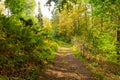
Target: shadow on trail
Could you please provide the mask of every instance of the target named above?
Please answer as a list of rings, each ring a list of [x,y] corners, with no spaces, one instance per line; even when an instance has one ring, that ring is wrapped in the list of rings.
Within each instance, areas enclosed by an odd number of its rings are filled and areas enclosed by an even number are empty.
[[[86,68],[82,61],[78,60],[71,52],[72,51],[68,48],[60,48],[58,51],[58,52],[55,59],[52,61],[51,65],[47,66],[49,67],[41,73],[42,80],[99,80],[95,75]]]

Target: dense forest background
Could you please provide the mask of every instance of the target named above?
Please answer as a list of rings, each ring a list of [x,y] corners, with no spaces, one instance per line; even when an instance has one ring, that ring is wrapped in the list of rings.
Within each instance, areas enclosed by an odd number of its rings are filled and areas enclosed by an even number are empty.
[[[62,40],[66,42],[72,42],[81,52],[84,56],[85,52],[87,54],[93,55],[91,56],[96,57],[99,59],[111,61],[117,63],[119,63],[120,57],[119,47],[120,39],[120,34],[119,27],[120,21],[119,23],[120,16],[119,11],[120,13],[120,5],[119,7],[120,1],[118,0],[78,0],[63,0],[59,1],[55,0],[50,0],[46,3],[50,4],[51,1],[54,1],[56,4],[56,6],[53,12],[52,26],[55,33],[54,36],[57,39]]]
[[[112,68],[111,72],[117,75],[120,75],[120,67],[119,69],[120,63],[120,0],[48,0],[46,4],[49,8],[51,6],[51,2],[54,2],[55,4],[54,10],[52,12],[53,16],[51,20],[42,16],[42,14],[40,6],[40,2],[38,2],[38,15],[35,15],[36,0],[7,0],[3,1],[1,0],[0,3],[0,73],[1,79],[5,80],[9,78],[17,77],[20,80],[24,79],[37,80],[35,76],[41,68],[46,67],[46,66],[51,60],[55,58],[55,53],[60,45],[64,42],[71,44],[75,47],[81,56],[82,56],[89,60],[89,61],[96,62],[101,65],[105,64],[105,63],[109,64]]]

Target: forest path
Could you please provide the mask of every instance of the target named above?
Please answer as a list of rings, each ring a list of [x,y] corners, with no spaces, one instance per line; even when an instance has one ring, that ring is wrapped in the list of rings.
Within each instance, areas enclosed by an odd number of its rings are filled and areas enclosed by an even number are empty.
[[[53,63],[51,64],[46,68],[48,69],[46,69],[42,72],[41,73],[41,79],[44,80],[99,80],[94,74],[87,69],[83,62],[77,59],[72,53],[70,49],[71,48],[62,47],[60,48],[59,48],[55,59],[51,62]]]

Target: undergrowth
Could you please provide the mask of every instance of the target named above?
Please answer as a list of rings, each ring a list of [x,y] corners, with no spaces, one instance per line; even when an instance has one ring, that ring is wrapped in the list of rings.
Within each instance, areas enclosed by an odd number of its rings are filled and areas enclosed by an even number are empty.
[[[90,62],[89,64],[89,62],[86,58],[82,56],[78,50],[77,50],[75,46],[72,46],[71,49],[73,53],[78,59],[83,61],[86,65],[88,69],[98,76],[100,79],[101,80],[107,80],[103,74],[98,71],[97,70],[95,66],[93,64],[97,64],[95,63],[91,64]]]

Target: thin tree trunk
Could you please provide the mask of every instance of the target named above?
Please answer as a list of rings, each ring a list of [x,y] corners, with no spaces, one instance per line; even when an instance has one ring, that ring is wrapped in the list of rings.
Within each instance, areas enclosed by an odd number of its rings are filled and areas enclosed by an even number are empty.
[[[119,26],[120,16],[118,16],[118,20],[117,33],[117,54],[120,55],[120,51],[119,53],[120,49],[120,33]]]

